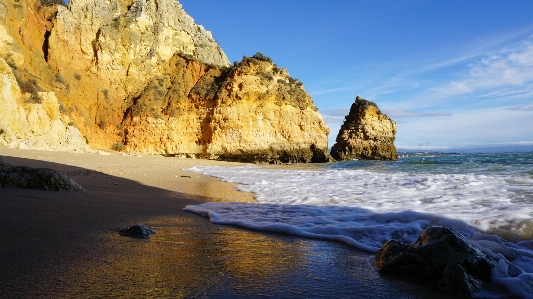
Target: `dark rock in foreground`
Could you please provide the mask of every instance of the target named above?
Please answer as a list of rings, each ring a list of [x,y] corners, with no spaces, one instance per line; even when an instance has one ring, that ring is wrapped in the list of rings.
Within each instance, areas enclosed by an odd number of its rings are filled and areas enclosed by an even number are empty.
[[[148,238],[153,234],[155,234],[155,230],[149,226],[141,224],[138,224],[125,229],[121,229],[119,232],[120,235],[125,236],[139,238]]]
[[[355,101],[352,105],[349,113],[340,129],[336,138],[336,142],[331,149],[331,156],[337,160],[351,160],[355,159],[364,160],[398,160],[398,155],[394,143],[397,126],[395,122],[393,121],[380,111],[376,104],[357,96]]]
[[[437,286],[451,294],[465,297],[469,297],[481,289],[483,282],[490,282],[491,274],[491,268],[495,266],[496,262],[474,246],[463,236],[451,228],[432,226],[423,231],[417,241],[409,245],[393,240],[386,242],[376,255],[375,266],[381,273],[396,275],[412,280],[421,280]]]
[[[85,191],[85,189],[78,184],[72,179],[60,172],[51,169],[43,168],[34,168],[23,166],[16,166],[6,163],[4,159],[0,157],[0,187],[5,188],[24,188],[54,191]]]

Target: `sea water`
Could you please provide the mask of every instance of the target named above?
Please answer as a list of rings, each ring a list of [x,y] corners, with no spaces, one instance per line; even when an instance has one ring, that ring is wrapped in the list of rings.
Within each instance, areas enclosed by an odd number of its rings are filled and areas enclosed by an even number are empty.
[[[290,234],[298,236],[340,241],[362,250],[375,253],[390,239],[396,239],[408,243],[416,241],[420,233],[431,224],[451,227],[466,236],[476,246],[500,261],[492,271],[492,282],[506,286],[511,294],[524,298],[533,298],[533,153],[459,154],[424,153],[403,153],[396,162],[374,161],[350,161],[319,165],[272,167],[247,166],[239,167],[195,167],[188,170],[216,177],[228,182],[237,183],[239,190],[253,192],[258,203],[208,203],[186,207],[185,210],[208,217],[214,223],[240,226],[250,229]]]

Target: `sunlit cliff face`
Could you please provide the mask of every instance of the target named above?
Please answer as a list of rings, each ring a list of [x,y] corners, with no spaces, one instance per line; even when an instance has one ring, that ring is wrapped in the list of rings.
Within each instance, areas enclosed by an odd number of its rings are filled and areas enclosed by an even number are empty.
[[[36,0],[17,2],[5,1],[0,27],[6,32],[6,46],[0,47],[1,57],[10,64],[5,73],[16,80],[20,94],[12,109],[25,108],[23,119],[28,119],[27,98],[31,98],[35,105],[41,105],[38,90],[53,93],[57,99],[62,126],[75,128],[79,133],[68,140],[76,146],[131,152],[268,163],[321,162],[327,161],[327,137],[329,130],[300,81],[290,77],[287,70],[278,67],[265,55],[255,55],[231,66],[224,53],[210,33],[193,21],[175,0],[154,1],[86,0],[72,0],[69,5],[45,4]],[[10,122],[2,128],[12,136],[3,142],[14,146],[34,137],[31,130],[23,128],[18,131],[10,130],[18,124]],[[54,135],[48,136],[46,129],[39,133],[51,143],[65,144]]]
[[[397,128],[397,124],[380,111],[376,104],[365,100],[358,96],[352,105],[350,111],[337,135],[336,142],[332,147],[331,153],[334,158],[338,160],[348,160],[357,159],[370,160],[374,159],[383,160],[398,160],[398,155],[394,143]]]

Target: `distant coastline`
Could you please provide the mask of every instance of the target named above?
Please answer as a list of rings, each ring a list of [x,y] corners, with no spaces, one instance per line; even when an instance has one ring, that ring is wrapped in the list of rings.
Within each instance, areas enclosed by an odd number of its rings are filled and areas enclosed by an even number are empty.
[[[438,146],[420,146],[406,147],[398,146],[398,152],[431,152],[454,153],[487,153],[510,152],[528,152],[533,151],[533,144],[494,144],[490,145],[466,146],[456,146],[452,147]]]

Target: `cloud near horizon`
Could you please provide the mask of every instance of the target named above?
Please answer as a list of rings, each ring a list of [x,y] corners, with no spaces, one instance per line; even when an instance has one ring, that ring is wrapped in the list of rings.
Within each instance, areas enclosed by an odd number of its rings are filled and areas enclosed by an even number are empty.
[[[533,137],[530,124],[533,117],[533,110],[529,111],[520,111],[497,108],[492,109],[483,109],[454,114],[448,117],[421,119],[413,118],[398,124],[398,130],[397,139],[400,147],[407,147],[422,144],[447,145],[451,146],[464,145],[482,145],[490,143],[506,143],[529,142],[533,141]]]
[[[533,104],[529,105],[517,106],[506,108],[503,110],[516,111],[533,111]]]
[[[384,109],[381,111],[393,120],[404,118],[412,118],[435,117],[441,117],[450,116],[453,114],[441,113],[426,113],[403,109],[399,108],[393,109]],[[326,110],[322,110],[321,113],[325,122],[329,123],[338,122],[343,122],[345,117],[349,114],[349,109],[330,109]]]

